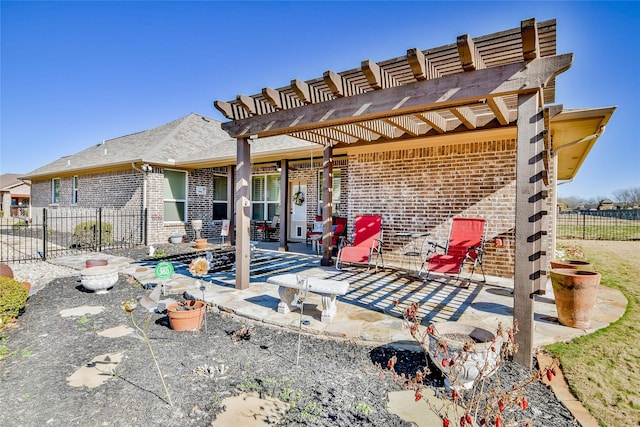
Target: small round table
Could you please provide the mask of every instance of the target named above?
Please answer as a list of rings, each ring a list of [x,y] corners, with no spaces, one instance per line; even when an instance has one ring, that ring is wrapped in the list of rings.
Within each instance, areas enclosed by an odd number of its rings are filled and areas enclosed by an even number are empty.
[[[424,260],[422,259],[424,250],[425,243],[427,242],[427,237],[431,234],[428,232],[406,232],[404,233],[397,233],[396,235],[403,243],[402,252],[401,269],[406,270],[407,275],[412,271],[414,271],[418,274],[419,272],[418,268],[422,266]]]

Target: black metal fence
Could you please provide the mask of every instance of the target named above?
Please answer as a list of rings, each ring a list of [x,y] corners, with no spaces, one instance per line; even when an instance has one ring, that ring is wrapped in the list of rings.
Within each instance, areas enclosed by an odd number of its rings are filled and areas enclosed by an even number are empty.
[[[44,260],[54,257],[114,248],[132,247],[143,243],[145,226],[143,213],[139,211],[101,208],[95,209],[55,209],[45,208],[40,215],[19,219],[15,218],[5,219],[0,224],[0,262],[19,262],[39,259]]]
[[[557,222],[556,229],[558,238],[571,239],[596,240],[640,240],[640,209],[632,209],[628,210],[610,210],[596,211],[586,210],[577,212],[561,213],[557,216]]]

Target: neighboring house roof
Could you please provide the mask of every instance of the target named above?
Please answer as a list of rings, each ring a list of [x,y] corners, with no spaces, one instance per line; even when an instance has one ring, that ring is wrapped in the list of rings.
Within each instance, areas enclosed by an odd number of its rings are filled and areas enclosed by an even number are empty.
[[[148,163],[154,166],[194,168],[208,166],[236,164],[236,140],[230,137],[221,127],[221,122],[195,113],[191,113],[186,116],[152,129],[108,140],[72,155],[63,157],[20,177],[24,179],[33,179],[61,175],[68,175],[84,172],[117,168],[134,163]],[[309,154],[311,147],[318,148],[316,144],[287,136],[277,136],[251,142],[252,157],[269,156],[274,160],[279,153],[293,153],[299,151]]]
[[[0,175],[0,191],[9,191],[13,188],[24,184],[20,179],[19,181],[20,174],[7,173]]]

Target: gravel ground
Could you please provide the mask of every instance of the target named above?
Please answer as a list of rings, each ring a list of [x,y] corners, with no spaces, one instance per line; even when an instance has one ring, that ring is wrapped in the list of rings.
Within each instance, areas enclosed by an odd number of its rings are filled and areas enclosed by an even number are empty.
[[[425,367],[425,353],[359,345],[355,343],[298,334],[294,331],[268,327],[209,310],[207,314],[207,331],[175,332],[169,328],[166,314],[137,312],[133,314],[140,323],[149,318],[147,331],[173,402],[173,407],[169,405],[153,361],[144,342],[132,335],[115,338],[100,337],[99,332],[121,325],[131,325],[129,315],[119,308],[122,301],[149,294],[129,277],[122,275],[110,293],[101,295],[85,292],[74,271],[43,263],[37,267],[26,268],[22,265],[12,265],[16,279],[33,281],[56,277],[29,298],[26,309],[16,324],[6,328],[1,346],[9,356],[0,360],[0,426],[84,426],[209,425],[223,409],[222,399],[247,391],[276,396],[293,404],[278,425],[301,426],[408,426],[412,425],[387,411],[387,393],[404,388],[383,367],[394,354],[398,359],[396,371],[410,375]],[[533,426],[558,427],[579,425],[546,385],[537,382],[526,389],[530,407],[524,413],[519,409],[508,416],[533,418]],[[70,387],[66,379],[98,354],[123,353],[122,361],[104,384],[96,387]],[[507,389],[517,381],[527,378],[530,372],[516,364],[507,362],[494,377]],[[101,313],[79,317],[62,317],[59,311],[81,306],[103,306]],[[146,250],[114,251],[114,255],[146,258]],[[425,381],[439,387],[443,379],[434,373]]]

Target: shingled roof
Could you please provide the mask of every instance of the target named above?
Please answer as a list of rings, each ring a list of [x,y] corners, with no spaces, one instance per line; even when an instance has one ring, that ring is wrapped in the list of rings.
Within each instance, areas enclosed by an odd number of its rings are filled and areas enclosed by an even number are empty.
[[[209,166],[235,164],[236,158],[236,140],[230,137],[221,127],[221,122],[195,113],[191,113],[186,116],[152,129],[104,141],[75,154],[63,157],[22,176],[23,179],[43,178],[58,175],[68,175],[95,170],[107,170],[128,167],[133,163],[148,163],[156,166],[193,168]],[[307,153],[315,145],[286,135],[270,138],[265,138],[254,143],[254,156],[267,155],[273,156],[278,153],[299,151]]]

